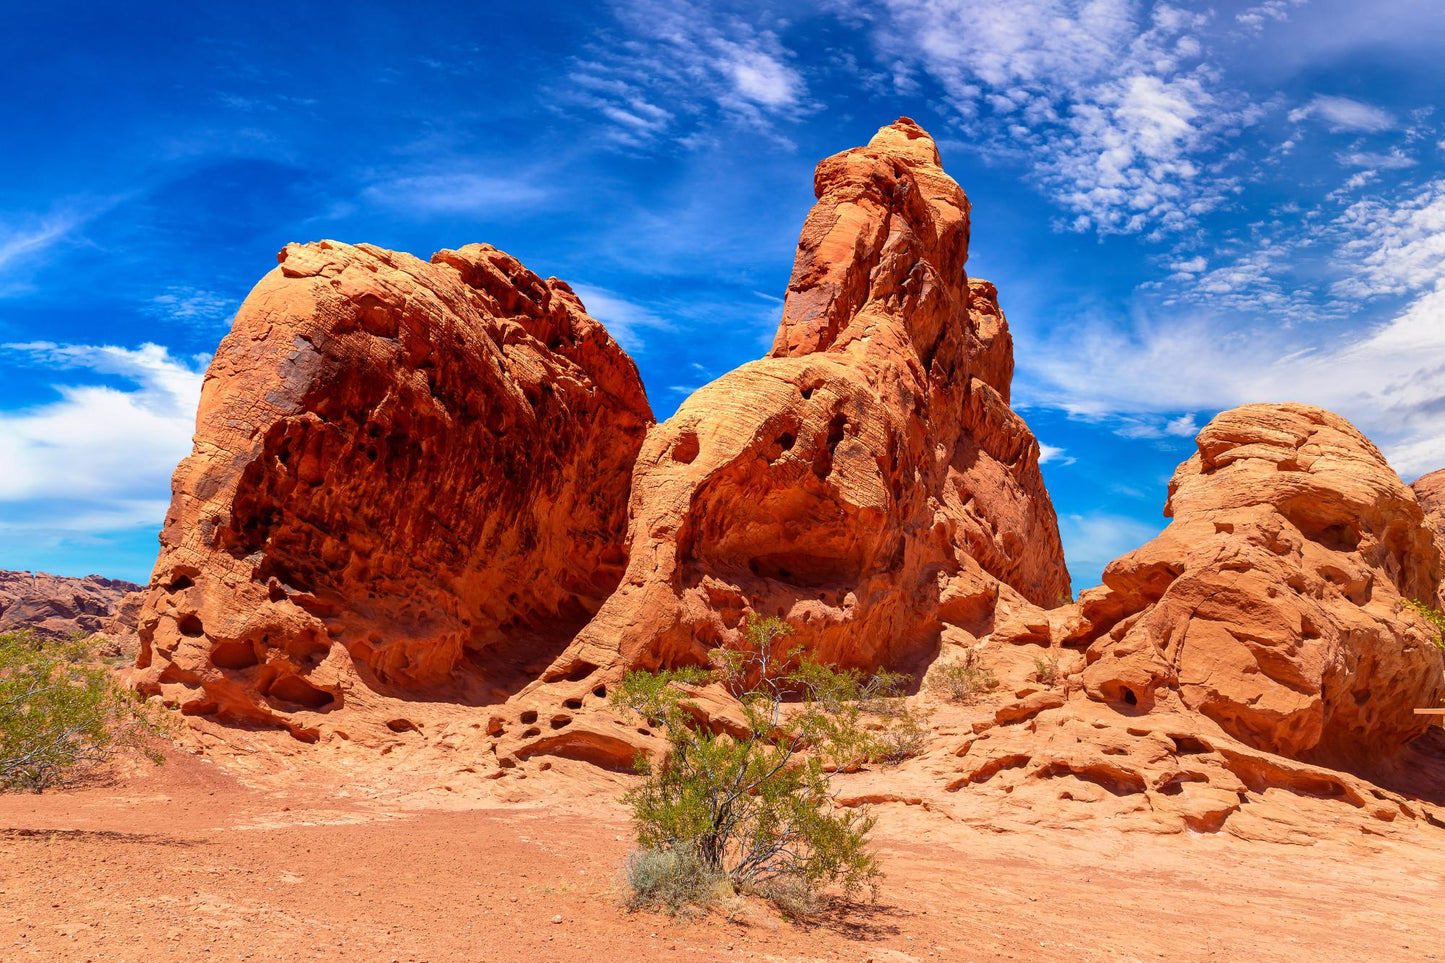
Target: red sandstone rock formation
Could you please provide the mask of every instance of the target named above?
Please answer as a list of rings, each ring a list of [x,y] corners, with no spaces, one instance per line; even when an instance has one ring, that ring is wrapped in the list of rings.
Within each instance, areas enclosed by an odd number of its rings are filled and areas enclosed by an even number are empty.
[[[562,281],[540,279],[504,253],[480,244],[437,253],[430,262],[373,247],[324,242],[288,246],[245,302],[206,375],[193,452],[177,469],[159,557],[140,619],[139,685],[196,714],[285,728],[312,739],[319,714],[381,692],[404,693],[445,685],[456,702],[494,701],[544,668],[610,593],[623,572],[625,512],[631,466],[652,417],[635,366]]]
[[[1437,541],[1443,555],[1445,555],[1445,469],[1427,475],[1414,482],[1411,486],[1425,514],[1426,520],[1435,533]],[[1445,582],[1441,582],[1438,592],[1445,604]]]
[[[115,614],[127,593],[141,589],[132,583],[93,575],[82,578],[55,576],[44,573],[0,571],[0,632],[28,629],[48,638],[64,638],[77,633],[90,634],[101,630]]]
[[[1002,601],[1052,606],[1070,592],[1054,513],[1039,472],[1037,441],[1008,404],[1013,362],[1011,340],[992,284],[966,277],[970,202],[943,170],[932,138],[906,117],[880,130],[868,145],[825,159],[814,176],[818,201],[804,225],[772,356],[745,365],[692,394],[673,417],[650,432],[637,463],[630,509],[630,564],[621,586],[549,675],[579,677],[593,670],[695,661],[735,633],[748,612],[784,615],[796,628],[798,640],[821,658],[864,668],[918,663],[934,654],[945,622],[981,628]]]
[[[1106,818],[1112,827],[1309,840],[1350,806],[1364,831],[1443,815],[1382,785],[1445,801],[1439,753],[1412,710],[1445,698],[1438,640],[1404,600],[1439,602],[1445,540],[1426,524],[1445,515],[1445,472],[1405,488],[1371,443],[1340,417],[1302,405],[1252,405],[1218,416],[1170,484],[1168,529],[1108,567],[1102,584],[1071,604],[1053,509],[1038,470],[1038,444],[1009,406],[1013,346],[992,284],[967,277],[968,203],[925,133],[904,118],[861,147],[822,162],[773,352],[697,391],[668,422],[653,427],[632,365],[559,281],[542,282],[489,247],[439,253],[431,265],[369,247],[294,246],[246,303],[207,380],[194,454],[179,468],[162,553],[141,619],[141,683],[196,714],[282,726],[346,753],[400,750],[413,766],[438,766],[442,786],[548,771],[562,757],[623,771],[659,737],[607,708],[608,684],[625,669],[700,661],[754,612],[785,615],[817,657],[858,667],[898,666],[926,673],[917,701],[944,721],[921,759],[861,781],[853,800],[904,801],[992,826]],[[928,683],[965,656],[999,679],[978,706],[944,705]],[[711,686],[697,692],[697,712],[726,729],[731,700]]]
[[[999,789],[1027,789],[1010,804],[1048,805],[1037,796],[1110,799],[1111,806],[1197,829],[1216,829],[1251,796],[1271,788],[1346,800],[1361,809],[1384,805],[1384,820],[1399,811],[1375,789],[1334,769],[1389,780],[1401,753],[1429,724],[1412,709],[1439,704],[1445,692],[1441,655],[1433,630],[1403,605],[1403,599],[1434,599],[1443,560],[1415,498],[1368,440],[1338,415],[1304,405],[1251,405],[1221,414],[1199,433],[1197,454],[1175,472],[1166,513],[1174,520],[1158,538],[1107,566],[1103,586],[1083,593],[1077,606],[1051,614],[1032,637],[1019,623],[1000,626],[991,641],[1051,644],[1073,662],[1071,695],[1009,713],[962,748],[963,772],[954,788],[994,783]]]

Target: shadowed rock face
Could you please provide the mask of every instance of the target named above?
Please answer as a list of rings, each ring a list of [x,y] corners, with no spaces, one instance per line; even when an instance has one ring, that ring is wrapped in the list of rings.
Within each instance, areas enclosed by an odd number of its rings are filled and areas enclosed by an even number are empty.
[[[1426,475],[1410,485],[1425,513],[1426,522],[1431,526],[1443,556],[1445,556],[1445,469]],[[1438,593],[1445,602],[1445,581],[1442,582]]]
[[[49,638],[64,638],[77,633],[88,634],[102,630],[119,610],[127,594],[141,589],[132,583],[93,575],[82,578],[55,576],[44,573],[0,571],[0,632],[30,630]]]
[[[162,691],[189,712],[304,729],[292,713],[339,708],[351,680],[396,690],[420,690],[471,673],[504,688],[535,659],[543,667],[610,593],[624,570],[625,507],[632,463],[652,418],[635,366],[562,281],[540,279],[504,253],[481,244],[436,254],[430,263],[380,248],[321,242],[289,246],[242,306],[205,379],[193,454],[177,468],[160,554],[140,619],[142,688]]]
[[[1001,592],[1047,606],[1066,598],[1070,590],[1054,513],[1038,468],[1038,442],[1008,405],[1013,346],[992,285],[966,277],[970,204],[959,186],[942,171],[934,141],[911,121],[902,118],[861,147],[823,160],[814,176],[817,201],[804,226],[772,356],[743,366],[695,392],[668,421],[650,431],[633,475],[629,573],[552,673],[575,676],[597,666],[649,666],[695,659],[736,631],[748,612],[785,615],[796,627],[798,640],[823,659],[868,668],[914,662],[935,652],[943,622],[989,620]]]

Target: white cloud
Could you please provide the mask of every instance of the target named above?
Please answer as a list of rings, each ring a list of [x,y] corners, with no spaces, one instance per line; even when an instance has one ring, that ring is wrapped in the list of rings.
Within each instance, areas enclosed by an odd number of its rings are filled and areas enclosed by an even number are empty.
[[[1308,104],[1289,113],[1288,118],[1291,122],[1298,122],[1313,116],[1319,116],[1333,132],[1373,133],[1390,129],[1397,125],[1395,117],[1385,110],[1347,97],[1320,95],[1313,98]]]
[[[375,183],[362,190],[362,197],[369,201],[401,212],[419,212],[425,214],[453,214],[486,215],[515,210],[533,208],[547,201],[551,195],[548,189],[526,177],[503,177],[471,172],[449,173],[399,176]]]
[[[1146,10],[1131,0],[886,0],[878,11],[858,5],[856,15],[873,19],[880,60],[915,63],[943,87],[948,103],[967,126],[967,142],[1032,164],[1045,189],[1070,213],[1067,228],[1114,233],[1174,231],[1190,226],[1201,215],[1222,205],[1237,187],[1219,160],[1223,143],[1259,115],[1259,108],[1223,87],[1220,73],[1206,62],[1203,31],[1211,15],[1162,4]]]
[[[644,352],[646,348],[643,331],[647,329],[667,331],[674,329],[674,324],[647,308],[630,301],[618,294],[603,288],[578,283],[570,285],[583,302],[589,314],[602,323],[615,340],[629,353],[636,354]]]
[[[1192,258],[1171,263],[1169,268],[1174,272],[1185,275],[1193,275],[1204,271],[1208,265],[1207,259],[1201,255]]]
[[[1396,146],[1386,153],[1363,151],[1353,151],[1338,155],[1338,159],[1342,166],[1364,168],[1375,170],[1398,170],[1416,166],[1418,161],[1406,154]]]
[[[1091,514],[1067,514],[1060,517],[1060,533],[1067,561],[1076,591],[1098,584],[1100,573],[1108,563],[1153,539],[1164,528],[1165,520],[1153,525],[1132,518],[1105,513]]]
[[[163,517],[172,471],[190,449],[202,375],[200,368],[170,355],[165,348],[150,343],[134,349],[111,346],[70,345],[36,342],[0,346],[0,364],[48,367],[57,371],[90,372],[89,382],[56,384],[60,398],[28,408],[0,412],[0,504],[73,502],[65,511],[54,514],[39,508],[26,520],[38,527],[74,529],[80,522],[102,526],[130,526],[158,507],[148,518],[158,526]],[[97,375],[115,378],[129,387],[96,382]]]
[[[1341,296],[1366,297],[1388,294],[1406,294],[1432,286],[1445,275],[1445,177],[1428,183],[1406,198],[1396,201],[1377,198],[1364,199],[1349,206],[1334,222],[1334,230],[1344,238],[1340,246],[1340,256],[1345,276],[1334,285],[1335,292]]]
[[[764,133],[773,131],[776,120],[806,111],[807,84],[775,32],[765,26],[766,15],[727,17],[704,6],[682,6],[662,0],[625,0],[613,6],[624,37],[601,36],[585,56],[576,60],[563,85],[555,90],[558,101],[568,107],[590,111],[612,122],[607,136],[625,147],[641,147],[667,134],[686,144],[707,138],[685,128],[715,113]]]
[[[725,52],[720,61],[722,68],[732,79],[736,92],[748,100],[768,108],[784,107],[796,103],[801,87],[800,76],[773,55],[757,49],[726,42],[721,46]]]
[[[236,300],[209,290],[188,286],[171,286],[166,288],[165,293],[151,298],[151,304],[155,313],[174,319],[185,321],[227,321],[240,305]]]
[[[1288,20],[1290,9],[1304,4],[1307,0],[1265,0],[1265,2],[1258,4],[1236,14],[1235,20],[1247,29],[1257,32],[1262,31],[1268,22],[1282,22]]]
[[[1074,456],[1068,456],[1066,449],[1040,442],[1040,450],[1039,465],[1054,463],[1066,466],[1075,464],[1077,460]]]
[[[1086,417],[1119,419],[1120,433],[1155,438],[1151,433],[1185,435],[1194,431],[1192,415],[1160,423],[1178,411],[1216,411],[1251,402],[1301,402],[1319,405],[1348,418],[1383,449],[1394,467],[1407,479],[1445,465],[1445,284],[1420,296],[1396,317],[1351,336],[1348,328],[1322,339],[1316,331],[1302,338],[1289,329],[1225,329],[1214,316],[1176,316],[1122,330],[1104,322],[1070,327],[1044,343],[1020,345],[1021,390],[1032,402],[1053,405]]]

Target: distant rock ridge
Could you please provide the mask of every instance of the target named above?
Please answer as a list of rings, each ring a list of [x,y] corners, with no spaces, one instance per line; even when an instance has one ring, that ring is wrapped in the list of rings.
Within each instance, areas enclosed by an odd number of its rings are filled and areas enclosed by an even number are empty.
[[[128,593],[138,592],[142,587],[131,582],[94,575],[78,578],[26,571],[0,571],[0,633],[28,629],[48,638],[63,638],[78,634],[91,634],[102,630],[115,615]]]

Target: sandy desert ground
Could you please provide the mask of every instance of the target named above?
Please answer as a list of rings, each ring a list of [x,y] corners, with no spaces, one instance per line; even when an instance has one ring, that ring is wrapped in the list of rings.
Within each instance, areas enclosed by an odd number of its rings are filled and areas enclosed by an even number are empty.
[[[1255,958],[1277,960],[1440,959],[1445,840],[1330,839],[1304,846],[1240,840],[1227,834],[1168,836],[1043,829],[998,833],[951,823],[901,804],[879,806],[878,841],[886,876],[877,905],[843,906],[811,926],[788,922],[760,904],[744,901],[691,922],[624,910],[616,877],[630,840],[625,813],[604,786],[585,796],[554,794],[557,803],[507,805],[458,800],[444,792],[374,793],[335,781],[325,785],[246,784],[205,759],[177,752],[162,769],[128,770],[77,791],[0,797],[0,953],[13,960],[193,961],[197,960],[530,961],[553,960],[1174,960]],[[562,761],[533,777],[575,789],[578,763]]]

